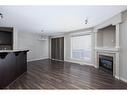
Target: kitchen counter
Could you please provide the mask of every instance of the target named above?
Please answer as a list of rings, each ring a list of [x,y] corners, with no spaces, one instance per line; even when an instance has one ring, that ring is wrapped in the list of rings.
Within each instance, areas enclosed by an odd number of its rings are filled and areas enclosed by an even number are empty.
[[[27,52],[30,50],[0,50],[0,88],[4,88],[8,86],[9,84],[15,80],[24,73],[27,72]]]
[[[0,50],[0,53],[5,53],[16,52],[27,51],[28,52],[30,50]]]

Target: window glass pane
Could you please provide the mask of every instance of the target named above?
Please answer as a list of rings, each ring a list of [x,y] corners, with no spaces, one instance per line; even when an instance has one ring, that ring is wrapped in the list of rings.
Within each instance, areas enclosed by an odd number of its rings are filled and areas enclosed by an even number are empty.
[[[71,58],[75,59],[84,60],[88,62],[92,61],[91,60],[91,35],[83,35],[85,36],[81,36],[71,37]]]

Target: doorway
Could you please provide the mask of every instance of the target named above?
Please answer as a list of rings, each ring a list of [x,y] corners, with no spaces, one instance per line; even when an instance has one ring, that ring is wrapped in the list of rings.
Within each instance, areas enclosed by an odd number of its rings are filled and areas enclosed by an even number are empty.
[[[60,37],[58,38],[51,38],[51,59],[59,60],[63,61],[64,59],[64,37]]]

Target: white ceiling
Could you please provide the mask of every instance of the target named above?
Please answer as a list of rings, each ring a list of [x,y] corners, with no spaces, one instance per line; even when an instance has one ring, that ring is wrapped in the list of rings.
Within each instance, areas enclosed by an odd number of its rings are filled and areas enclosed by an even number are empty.
[[[60,32],[66,32],[74,30],[81,29],[94,26],[106,20],[124,10],[127,9],[127,6],[0,6],[0,13],[2,13],[4,17],[4,18],[0,20],[0,25],[5,26],[13,26],[17,27],[19,31],[34,32],[38,32],[38,34],[42,30],[49,33]],[[88,19],[89,20],[87,25],[85,24],[85,20],[86,16]]]

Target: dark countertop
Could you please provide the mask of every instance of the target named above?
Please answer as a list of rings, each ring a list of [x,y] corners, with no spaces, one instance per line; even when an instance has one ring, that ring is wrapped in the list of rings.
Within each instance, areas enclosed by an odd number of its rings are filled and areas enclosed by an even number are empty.
[[[16,52],[20,52],[24,51],[28,52],[30,50],[0,50],[0,53],[7,53]]]

